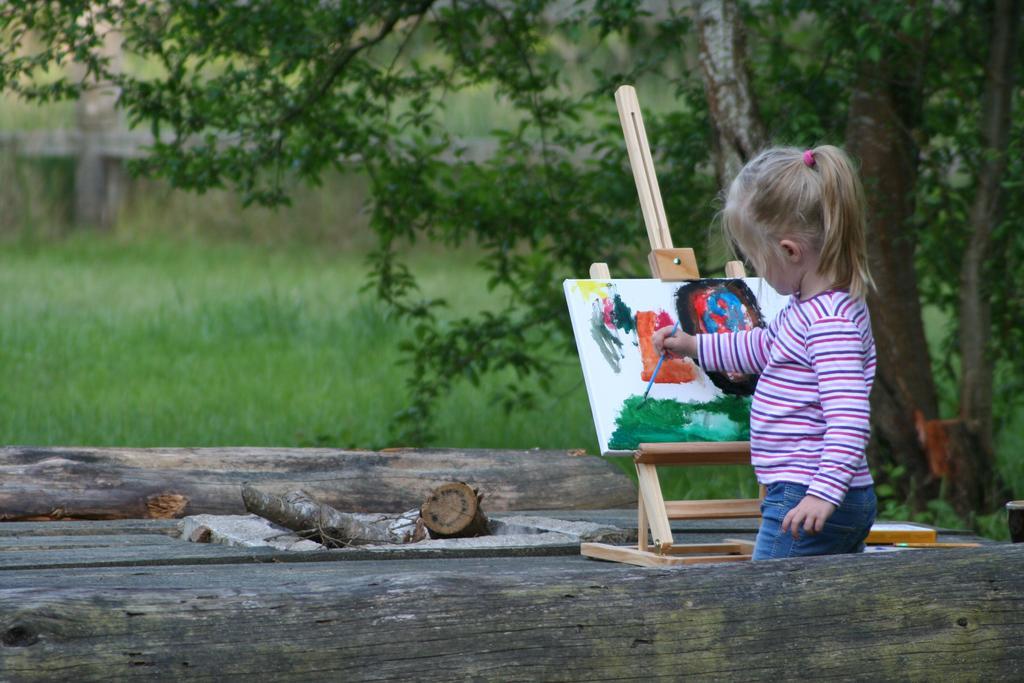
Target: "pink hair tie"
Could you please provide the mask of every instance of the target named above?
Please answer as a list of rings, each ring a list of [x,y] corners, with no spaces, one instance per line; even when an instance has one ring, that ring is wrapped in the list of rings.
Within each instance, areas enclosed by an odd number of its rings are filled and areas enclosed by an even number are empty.
[[[806,166],[811,167],[815,166],[815,161],[814,154],[812,150],[808,149],[803,152],[803,161]]]

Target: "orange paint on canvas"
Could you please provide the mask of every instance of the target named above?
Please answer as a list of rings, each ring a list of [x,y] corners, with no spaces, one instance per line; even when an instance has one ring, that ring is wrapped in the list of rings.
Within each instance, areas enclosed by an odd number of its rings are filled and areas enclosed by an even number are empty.
[[[641,380],[645,382],[649,381],[658,362],[659,357],[653,346],[652,337],[656,329],[664,326],[664,320],[669,317],[665,313],[657,314],[652,311],[638,311],[636,318],[636,324],[642,362]],[[691,359],[667,358],[661,368],[655,381],[656,384],[678,383],[688,383],[697,378],[697,369]],[[669,319],[669,326],[673,322]]]

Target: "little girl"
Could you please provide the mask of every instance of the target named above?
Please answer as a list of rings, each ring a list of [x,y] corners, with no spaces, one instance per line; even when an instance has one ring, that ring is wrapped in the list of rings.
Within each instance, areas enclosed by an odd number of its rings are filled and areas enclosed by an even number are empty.
[[[751,458],[759,482],[767,487],[753,559],[860,552],[875,516],[876,500],[864,453],[869,434],[869,396],[877,360],[864,296],[872,284],[867,265],[863,215],[864,193],[853,164],[843,151],[830,145],[804,151],[793,148],[768,149],[748,163],[731,184],[722,217],[725,234],[757,271],[778,293],[791,295],[786,306],[768,327],[733,333],[688,335],[665,327],[654,334],[655,349],[694,358],[707,371],[760,373],[751,408]]]

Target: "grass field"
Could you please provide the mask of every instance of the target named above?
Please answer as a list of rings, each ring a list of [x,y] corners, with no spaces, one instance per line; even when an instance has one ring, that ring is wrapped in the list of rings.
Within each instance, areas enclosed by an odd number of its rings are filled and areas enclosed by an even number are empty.
[[[4,394],[4,442],[156,445],[161,444],[292,444],[328,434],[337,445],[364,447],[393,445],[384,428],[388,417],[402,405],[403,374],[395,347],[407,332],[386,320],[383,311],[359,291],[365,270],[359,257],[300,249],[264,249],[244,246],[162,242],[128,243],[82,238],[39,246],[18,246],[5,249],[0,285],[8,294],[0,305],[4,386],[18,389]],[[460,305],[470,310],[485,305],[481,275],[470,265],[450,263],[443,268],[419,269],[427,293],[462,292]],[[524,448],[551,436],[520,423],[509,426]],[[558,445],[587,446],[582,435],[563,435]],[[480,435],[460,434],[457,426],[451,442],[456,446]],[[487,439],[492,446],[511,437],[499,431]]]
[[[142,242],[84,236],[45,244],[10,243],[2,247],[0,338],[0,444],[168,446],[257,445],[293,446],[316,444],[362,448],[396,446],[389,427],[392,415],[404,405],[404,370],[396,345],[410,333],[389,320],[369,296],[357,292],[366,272],[360,257],[306,247],[289,249],[148,239]],[[460,385],[438,408],[437,446],[512,448],[597,448],[584,387],[575,357],[556,370],[555,388],[534,412],[509,414],[493,401],[493,389]],[[410,258],[427,294],[450,296],[465,311],[501,303],[486,293],[483,275],[470,259],[444,259],[435,254]],[[692,497],[752,495],[754,488],[750,472],[741,467],[687,474],[669,485],[668,494]]]

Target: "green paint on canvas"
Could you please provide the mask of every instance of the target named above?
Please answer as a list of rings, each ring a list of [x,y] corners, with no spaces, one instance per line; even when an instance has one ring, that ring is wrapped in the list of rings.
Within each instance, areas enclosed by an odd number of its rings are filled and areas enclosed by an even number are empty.
[[[626,399],[616,420],[616,426],[608,445],[610,450],[634,450],[642,443],[708,441],[735,441],[750,440],[749,419],[750,401],[748,397],[726,396],[704,403],[682,403],[673,399],[649,399],[644,403],[641,395],[635,395]]]
[[[636,331],[635,320],[632,311],[623,301],[620,295],[614,294],[612,317],[617,328],[624,331],[626,333],[630,333]]]

